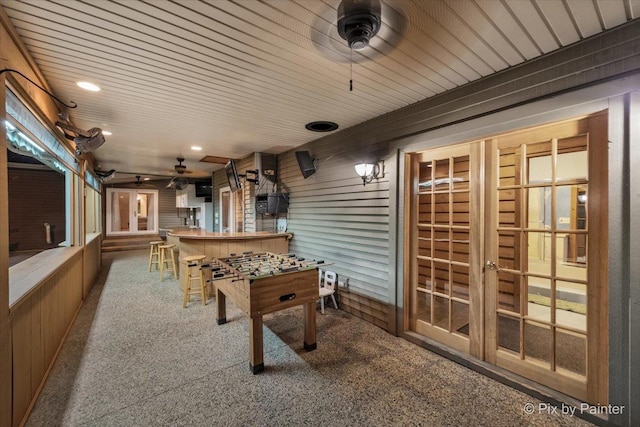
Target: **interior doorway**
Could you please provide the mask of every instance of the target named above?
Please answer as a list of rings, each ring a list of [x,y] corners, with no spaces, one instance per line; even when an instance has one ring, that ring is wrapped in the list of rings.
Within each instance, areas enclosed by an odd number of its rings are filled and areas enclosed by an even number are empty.
[[[121,235],[154,234],[158,234],[158,190],[152,190],[120,189],[114,188],[107,188],[107,235]]]
[[[219,231],[225,233],[239,232],[244,230],[244,210],[242,190],[232,192],[229,186],[220,189],[219,194],[220,218],[220,227]]]
[[[534,128],[461,144],[407,155],[406,199],[407,255],[405,269],[405,330],[414,332],[587,402],[603,404],[608,401],[607,248],[607,113],[599,113],[592,116]]]

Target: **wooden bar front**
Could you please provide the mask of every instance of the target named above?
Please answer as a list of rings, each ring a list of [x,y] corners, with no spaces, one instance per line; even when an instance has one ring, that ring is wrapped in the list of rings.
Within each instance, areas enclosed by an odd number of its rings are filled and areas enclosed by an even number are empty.
[[[255,252],[288,253],[288,243],[293,234],[287,233],[257,232],[239,232],[231,233],[209,232],[199,229],[174,229],[167,233],[167,242],[177,244],[180,252],[180,258],[192,255],[204,255],[208,258],[220,258],[227,257],[231,254],[239,254],[250,251]]]
[[[316,349],[316,314],[315,305],[319,299],[318,276],[316,269],[276,274],[272,276],[251,280],[247,278],[231,277],[215,281],[217,306],[217,324],[226,324],[226,297],[250,318],[249,326],[250,344],[250,369],[255,374],[264,370],[263,349],[262,316],[271,313],[303,304],[304,322],[304,348],[309,351]]]
[[[167,243],[176,244],[178,270],[183,272],[186,266],[182,261],[183,257],[195,255],[205,255],[207,259],[228,257],[232,254],[241,254],[245,252],[251,252],[255,253],[266,252],[281,254],[289,253],[289,241],[293,235],[289,233],[255,232],[237,232],[231,233],[209,232],[200,229],[176,228],[167,232]],[[183,292],[186,286],[186,275],[180,274],[180,282]]]

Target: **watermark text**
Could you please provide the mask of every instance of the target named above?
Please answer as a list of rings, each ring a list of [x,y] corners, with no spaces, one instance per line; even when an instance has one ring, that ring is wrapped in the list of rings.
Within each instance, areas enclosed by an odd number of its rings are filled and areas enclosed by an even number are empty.
[[[578,406],[569,405],[564,403],[556,405],[544,402],[534,403],[529,402],[524,405],[523,410],[526,414],[543,414],[568,415],[570,416],[588,414],[595,415],[618,415],[624,413],[625,405],[593,405],[586,403],[582,403]]]

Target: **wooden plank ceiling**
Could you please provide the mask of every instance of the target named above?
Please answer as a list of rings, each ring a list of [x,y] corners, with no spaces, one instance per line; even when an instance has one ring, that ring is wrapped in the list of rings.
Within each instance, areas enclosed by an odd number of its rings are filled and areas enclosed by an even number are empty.
[[[185,156],[188,169],[210,172],[216,165],[197,161],[206,155],[227,158],[241,158],[255,151],[279,153],[322,136],[304,129],[306,123],[318,120],[335,121],[341,130],[508,68],[639,17],[640,0],[386,0],[382,2],[382,28],[369,47],[352,55],[336,31],[338,0],[132,1],[83,1],[3,0],[1,4],[57,96],[77,102],[79,107],[70,113],[75,124],[86,129],[96,126],[113,133],[94,154],[101,168],[143,174],[172,174],[177,155]],[[75,86],[77,81],[90,81],[103,88],[99,93],[86,92]],[[191,151],[192,144],[204,147],[202,152]],[[349,79],[353,77],[353,92],[349,91]]]

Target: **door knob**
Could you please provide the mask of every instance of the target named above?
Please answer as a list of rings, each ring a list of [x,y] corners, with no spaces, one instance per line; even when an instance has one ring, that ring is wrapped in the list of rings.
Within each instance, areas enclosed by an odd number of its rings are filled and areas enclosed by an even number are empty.
[[[494,262],[490,260],[485,263],[485,266],[487,269],[494,270],[498,271],[499,269],[498,265]]]

